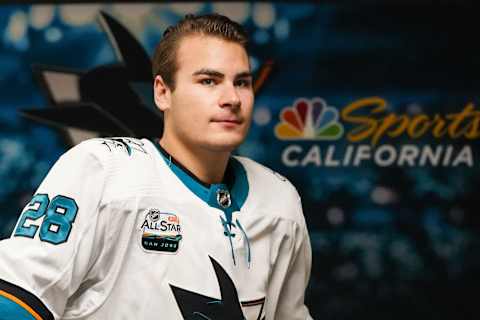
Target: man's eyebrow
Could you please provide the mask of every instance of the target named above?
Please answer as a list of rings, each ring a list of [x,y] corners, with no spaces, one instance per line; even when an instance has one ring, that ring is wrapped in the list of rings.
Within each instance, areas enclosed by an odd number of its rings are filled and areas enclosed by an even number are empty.
[[[193,76],[204,75],[220,78],[224,78],[225,76],[224,74],[218,71],[211,69],[202,68],[192,74]],[[253,74],[252,73],[248,71],[244,71],[237,74],[235,76],[236,79],[241,78],[246,78],[250,77],[253,78]]]
[[[194,72],[192,75],[195,76],[200,75],[204,75],[211,76],[219,78],[224,78],[225,76],[224,74],[218,71],[210,69],[203,68],[199,70]]]
[[[237,78],[253,78],[253,74],[251,72],[247,71],[239,73],[234,77]]]

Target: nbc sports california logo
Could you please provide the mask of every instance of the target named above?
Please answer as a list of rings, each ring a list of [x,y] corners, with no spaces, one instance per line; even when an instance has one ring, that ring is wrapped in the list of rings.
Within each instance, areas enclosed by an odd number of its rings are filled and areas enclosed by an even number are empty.
[[[379,97],[370,97],[357,100],[342,108],[330,107],[325,100],[320,98],[302,98],[295,100],[292,106],[285,107],[281,110],[279,123],[275,126],[274,133],[277,138],[288,142],[281,155],[283,164],[289,167],[319,166],[326,167],[357,167],[364,164],[371,163],[381,167],[396,166],[423,167],[428,166],[456,167],[461,166],[473,167],[474,163],[472,147],[468,144],[451,143],[455,139],[471,140],[480,138],[480,111],[475,110],[473,103],[467,104],[463,111],[440,115],[428,115],[423,113],[399,114],[389,111],[387,101]],[[425,140],[431,143],[426,145]]]
[[[294,102],[293,107],[287,107],[282,110],[280,116],[282,121],[275,127],[275,133],[278,138],[285,140],[337,140],[342,137],[344,130],[342,124],[338,122],[338,112],[334,107],[329,107],[323,99],[315,98],[313,100],[299,99]]]

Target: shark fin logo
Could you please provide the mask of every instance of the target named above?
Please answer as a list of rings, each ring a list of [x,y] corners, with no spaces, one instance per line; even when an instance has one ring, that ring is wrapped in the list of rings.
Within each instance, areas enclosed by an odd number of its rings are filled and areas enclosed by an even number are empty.
[[[275,128],[275,135],[282,140],[337,140],[342,137],[344,130],[343,126],[338,120],[338,111],[334,108],[330,106],[321,98],[315,98],[311,100],[305,99],[299,99],[295,101],[292,107],[287,107],[283,109],[280,115],[281,122]]]
[[[109,150],[111,152],[114,150],[119,148],[123,150],[130,156],[132,155],[132,151],[135,150],[144,153],[148,153],[144,148],[144,143],[138,139],[118,137],[113,138],[105,138],[101,139],[99,138],[102,142],[101,144],[106,146]]]
[[[227,273],[215,259],[209,257],[216,275],[220,289],[221,297],[220,299],[213,298],[171,285],[170,286],[184,319],[197,319],[222,320],[226,319],[235,320],[243,320],[247,319],[242,310],[242,306],[249,307],[249,303],[240,303],[236,288],[232,280]],[[254,319],[262,319],[263,309],[264,298],[257,300],[261,303],[260,314]],[[251,305],[258,305],[258,302]]]

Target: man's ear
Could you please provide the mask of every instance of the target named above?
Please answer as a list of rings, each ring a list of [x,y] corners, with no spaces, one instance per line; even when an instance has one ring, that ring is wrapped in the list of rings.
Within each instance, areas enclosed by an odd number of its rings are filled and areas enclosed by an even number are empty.
[[[160,110],[164,112],[168,109],[170,108],[171,97],[171,93],[170,89],[164,81],[160,75],[157,75],[154,80],[154,100],[156,105]]]

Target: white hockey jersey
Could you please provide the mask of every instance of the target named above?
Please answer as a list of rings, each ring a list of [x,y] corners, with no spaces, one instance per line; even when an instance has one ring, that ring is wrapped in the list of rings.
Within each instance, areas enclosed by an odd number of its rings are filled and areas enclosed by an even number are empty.
[[[24,311],[24,319],[105,320],[137,319],[288,320],[312,319],[304,303],[304,294],[311,268],[311,248],[298,193],[288,181],[276,173],[246,158],[232,157],[228,166],[225,183],[207,186],[201,183],[153,142],[147,139],[111,138],[85,141],[66,152],[52,168],[23,212],[11,237],[0,242],[0,319],[18,319]]]

